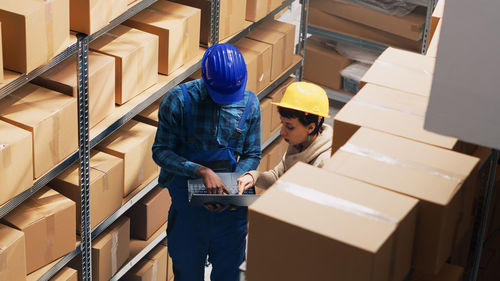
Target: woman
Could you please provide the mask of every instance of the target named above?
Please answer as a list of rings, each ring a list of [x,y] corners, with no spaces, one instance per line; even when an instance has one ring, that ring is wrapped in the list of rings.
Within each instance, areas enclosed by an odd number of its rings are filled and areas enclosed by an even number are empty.
[[[244,174],[238,180],[238,192],[241,194],[247,189],[254,185],[264,188],[268,188],[285,172],[297,162],[300,161],[319,167],[323,166],[325,160],[330,158],[333,133],[332,129],[329,125],[323,124],[325,116],[328,119],[329,103],[328,98],[325,91],[320,87],[314,84],[306,82],[295,82],[288,86],[280,103],[272,103],[277,105],[282,125],[280,134],[289,145],[287,151],[278,165],[273,169],[265,172],[251,171]]]

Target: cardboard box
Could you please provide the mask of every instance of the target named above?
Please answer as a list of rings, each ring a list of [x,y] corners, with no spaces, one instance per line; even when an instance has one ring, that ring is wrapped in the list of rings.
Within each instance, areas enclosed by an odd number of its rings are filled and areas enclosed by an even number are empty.
[[[422,39],[425,22],[425,14],[416,12],[413,12],[401,17],[401,16],[392,15],[363,6],[328,0],[313,0],[310,4],[310,8],[315,8],[331,15],[339,17],[380,30],[406,38],[417,41]]]
[[[436,4],[432,13],[430,28],[429,35],[429,44],[431,43],[438,26],[438,24],[442,18],[444,13],[445,1],[446,0],[438,0]]]
[[[478,162],[477,158],[436,147],[366,128],[360,128],[343,147],[334,154],[330,160],[325,163],[324,169],[356,179],[421,200],[417,221],[413,262],[413,269],[436,275],[451,253],[456,227],[460,216],[462,184],[472,171]]]
[[[125,22],[125,25],[145,31],[159,36],[159,64],[158,72],[168,75],[196,56],[199,52],[199,40],[201,11],[195,8],[167,1],[158,1]]]
[[[115,102],[120,105],[128,101],[157,82],[158,78],[157,70],[158,62],[158,37],[152,34],[135,29],[120,25],[97,39],[90,44],[90,49],[100,53],[115,57]]]
[[[91,128],[101,121],[114,110],[115,98],[115,61],[112,57],[93,52],[88,52],[88,84],[89,106],[89,123]],[[78,98],[78,81],[76,55],[71,58],[66,60],[42,74],[34,79],[33,83],[37,84],[43,87]]]
[[[269,98],[265,98],[260,101],[261,113],[261,144],[263,144],[270,136],[271,138],[271,128],[272,108],[271,99]]]
[[[355,22],[331,15],[319,9],[311,7],[309,10],[309,24],[351,36],[364,39],[375,42],[408,50],[419,52],[422,46],[422,40],[417,41],[408,39],[361,24]]]
[[[442,21],[441,19],[438,23],[434,33],[433,34],[431,38],[430,36],[428,48],[426,54],[426,56],[433,58],[436,58],[439,45],[440,36],[442,25]]]
[[[371,84],[367,84],[342,109],[338,112],[334,118],[334,133],[332,149],[332,154],[336,151],[361,127],[370,128],[435,146],[457,151],[471,153],[475,148],[460,141],[455,138],[441,135],[427,131],[423,129],[423,120],[428,99],[422,96],[407,93]]]
[[[246,15],[245,19],[248,21],[256,22],[260,20],[276,9],[282,4],[283,0],[246,0]]]
[[[402,280],[410,269],[411,253],[415,225],[417,200],[339,175],[299,162],[290,169],[249,208],[249,218],[248,251],[246,278],[250,281],[257,280],[352,280]]]
[[[270,154],[266,153],[263,153],[261,157],[261,160],[259,165],[257,169],[257,171],[261,172],[265,172],[265,171],[269,170],[269,164]]]
[[[112,0],[111,7],[111,17],[110,21],[114,20],[115,19],[120,16],[120,15],[126,11],[127,11],[129,2],[128,0]]]
[[[3,249],[0,253],[0,280],[19,281],[26,281],[26,261],[25,238],[24,233],[8,226],[0,224],[0,249]]]
[[[56,274],[49,281],[78,281],[78,271],[70,267],[64,267]],[[58,260],[57,260],[27,275],[23,281],[37,281],[46,273],[56,264]],[[75,259],[71,261],[70,260],[69,265],[73,264],[78,259]],[[74,267],[81,268],[81,261],[77,266],[76,263]]]
[[[220,0],[219,16],[219,41],[223,40],[235,34],[243,29],[246,24],[245,18],[246,10],[246,0]],[[201,10],[201,18],[200,43],[208,45],[210,42],[210,36],[211,4],[212,2],[208,0],[174,0],[173,2],[197,8]]]
[[[0,55],[0,83],[2,83],[4,79],[3,59],[3,55]],[[0,54],[3,54],[2,46],[2,42],[1,25],[1,21],[0,24]]]
[[[30,132],[0,120],[0,185],[2,189],[0,193],[0,206],[9,200],[28,189],[33,185],[33,152],[32,137]]]
[[[89,35],[95,33],[105,26],[112,20],[114,5],[115,5],[114,1],[102,0],[70,0],[70,26],[71,30],[84,33]]]
[[[256,94],[263,90],[270,82],[272,51],[271,46],[267,44],[246,38],[243,38],[233,45],[238,48],[243,55],[247,68],[247,84],[246,89]]]
[[[78,275],[77,270],[67,267],[65,267],[59,271],[55,276],[50,279],[52,281],[77,281],[78,279]]]
[[[389,47],[382,53],[363,77],[361,81],[362,85],[369,83],[375,84],[427,97],[429,97],[433,76],[435,63],[435,59],[419,54]]]
[[[156,128],[146,124],[131,120],[116,131],[100,143],[97,147],[97,149],[123,159],[124,171],[124,180],[123,197],[125,197],[146,180],[150,178],[154,174],[158,172],[159,168],[153,160],[151,148],[153,144],[156,132]]]
[[[286,68],[284,56],[287,54],[285,47],[285,38],[286,40],[285,34],[280,32],[268,29],[258,28],[248,34],[246,37],[257,41],[265,43],[271,46],[272,51],[271,60],[271,68],[270,81],[273,81],[278,78],[285,69]]]
[[[100,223],[121,207],[124,180],[123,173],[123,159],[98,151],[92,151],[90,159],[90,174],[89,178],[90,184],[90,215],[91,229],[93,229]],[[79,164],[74,164],[53,180],[49,185],[54,189],[75,202],[77,207],[76,220],[76,231],[79,233],[81,229],[81,219],[80,206],[81,202],[80,197],[81,191],[79,183]]]
[[[92,248],[91,252],[92,256],[92,280],[100,281],[109,280],[128,259],[130,252],[130,221],[128,217],[122,216],[115,222],[104,232],[97,237],[92,243]]]
[[[130,217],[131,223],[131,233],[132,237],[147,240],[164,224],[167,222],[169,208],[170,210],[171,200],[168,190],[165,188],[156,187],[131,208],[127,215]]]
[[[286,151],[287,147],[282,144],[286,143],[283,138],[280,137],[280,138],[275,141],[271,146],[269,149],[269,156],[270,154],[269,163],[269,170],[274,168],[274,167],[280,163]]]
[[[148,124],[153,126],[158,127],[158,123],[159,121],[158,116],[158,112],[160,104],[161,104],[162,98],[161,98],[157,100],[144,110],[134,117],[135,120]]]
[[[34,178],[38,178],[51,169],[61,161],[78,149],[77,103],[76,98],[70,97],[63,94],[28,83],[5,98],[0,101],[0,120],[13,124],[32,133],[33,143]]]
[[[445,263],[437,275],[431,275],[423,273],[417,272],[413,272],[411,277],[411,281],[462,281],[464,273],[464,268],[450,263]]]
[[[285,52],[283,56],[285,61],[284,62],[284,66],[285,68],[289,67],[292,63],[292,59],[295,52],[295,25],[275,20],[270,20],[260,24],[259,28],[277,31],[285,34]]]
[[[273,101],[271,102],[280,102],[283,96],[286,89],[291,83],[295,82],[295,78],[290,77],[286,80],[271,93],[267,96]],[[273,104],[272,106],[271,123],[271,131],[274,131],[273,132],[281,126],[281,121],[277,106]]]
[[[167,268],[168,260],[167,262],[168,255],[166,246],[160,244],[157,246],[140,261],[128,272],[124,278],[124,280],[131,281],[167,281]]]
[[[3,62],[5,68],[22,73],[28,73],[47,62],[68,47],[69,37],[69,0],[63,0],[42,1],[34,0],[3,0],[0,9],[0,19],[2,31],[2,36]]]
[[[342,56],[318,37],[312,36],[307,39],[306,46],[306,53],[307,59],[304,65],[304,78],[310,81],[327,87],[331,89],[336,89],[338,90],[342,88],[342,80],[340,72],[351,63],[350,59]]]
[[[26,269],[28,274],[68,253],[75,249],[76,237],[74,230],[76,226],[75,217],[76,208],[74,202],[48,187],[44,187],[4,217],[3,219],[5,223],[23,232],[26,240]]]

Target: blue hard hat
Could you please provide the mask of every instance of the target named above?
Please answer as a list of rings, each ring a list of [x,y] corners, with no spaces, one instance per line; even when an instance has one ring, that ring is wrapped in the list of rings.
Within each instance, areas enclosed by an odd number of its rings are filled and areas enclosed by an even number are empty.
[[[243,97],[247,81],[247,68],[243,57],[240,51],[232,45],[224,43],[222,44],[216,44],[207,49],[202,59],[201,67],[202,77],[206,88],[211,98],[218,104],[230,104],[240,101]]]

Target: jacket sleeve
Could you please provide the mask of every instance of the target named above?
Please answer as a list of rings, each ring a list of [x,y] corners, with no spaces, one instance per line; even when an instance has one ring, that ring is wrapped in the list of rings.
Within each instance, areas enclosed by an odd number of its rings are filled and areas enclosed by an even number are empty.
[[[251,171],[249,173],[253,178],[256,186],[267,189],[268,188],[275,183],[278,179],[284,172],[284,158],[286,154],[285,155],[279,163],[271,170],[263,172],[255,171],[257,170]]]

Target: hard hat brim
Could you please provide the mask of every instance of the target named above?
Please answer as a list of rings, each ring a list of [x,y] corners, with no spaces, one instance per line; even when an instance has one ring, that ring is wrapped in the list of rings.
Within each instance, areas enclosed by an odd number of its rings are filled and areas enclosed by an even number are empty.
[[[212,88],[209,84],[205,83],[202,84],[204,84],[206,88],[208,93],[214,102],[218,104],[230,104],[235,103],[241,101],[244,96],[245,88],[246,90],[247,77],[245,77],[245,81],[241,84],[240,88],[233,93],[229,95],[227,93],[223,94]]]
[[[271,104],[276,105],[280,107],[291,109],[316,115],[327,118],[330,118],[330,115],[326,114],[327,115],[319,113],[305,110],[292,106],[289,105],[285,103],[277,102],[271,102]]]

